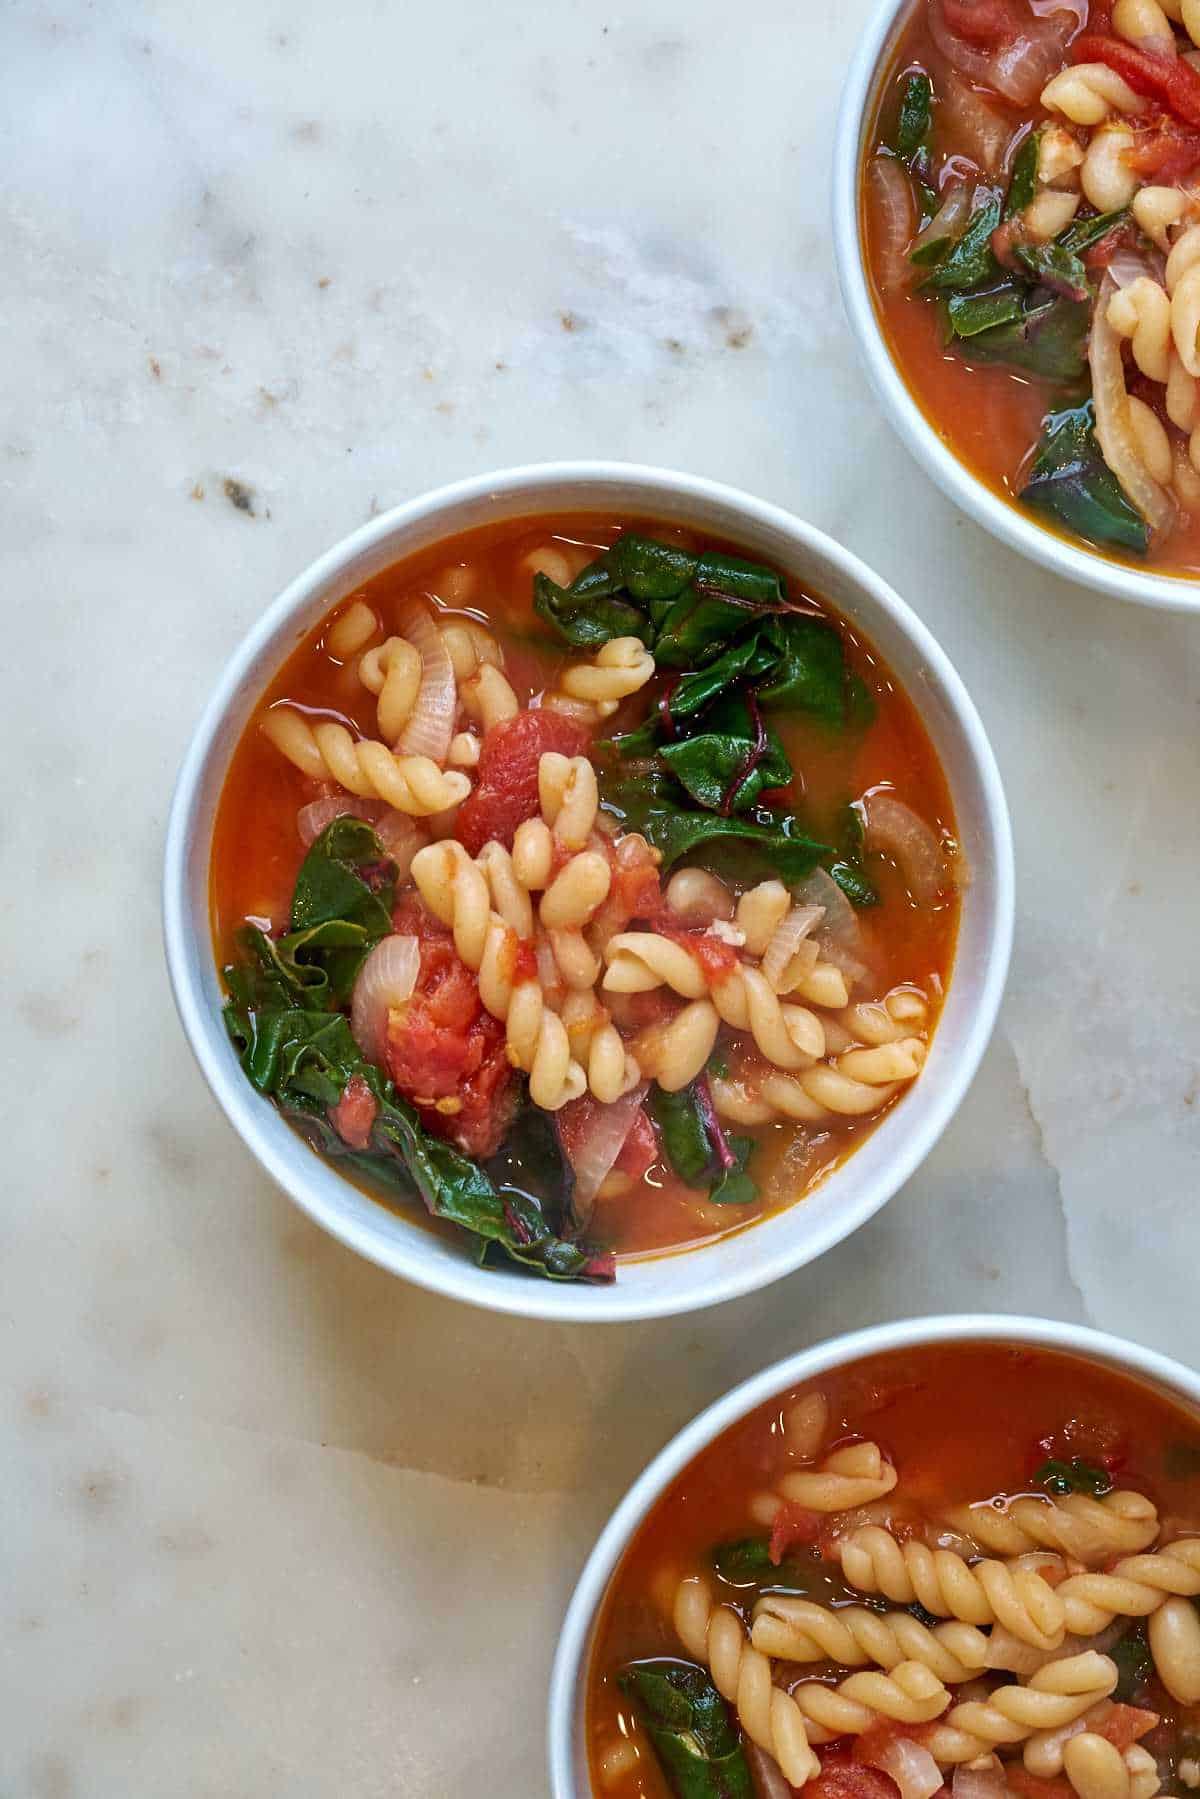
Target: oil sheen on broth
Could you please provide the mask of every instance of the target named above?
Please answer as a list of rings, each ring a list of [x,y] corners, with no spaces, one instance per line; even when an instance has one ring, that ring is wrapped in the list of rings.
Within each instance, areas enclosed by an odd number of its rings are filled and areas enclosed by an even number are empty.
[[[237,1007],[238,1042],[262,1089],[352,1178],[424,1220],[430,1210],[471,1225],[470,1163],[501,1189],[500,1250],[518,1261],[528,1213],[512,1219],[505,1181],[551,1215],[572,1175],[582,1211],[553,1218],[555,1242],[529,1253],[535,1272],[609,1279],[613,1258],[681,1248],[733,1231],[809,1192],[903,1096],[924,1057],[950,973],[962,879],[947,788],[920,718],[872,647],[796,581],[781,613],[773,573],[737,558],[736,548],[655,521],[555,516],[484,527],[388,569],[351,595],[298,646],[271,684],[234,754],[215,823],[211,881],[214,946],[221,966],[246,968],[246,921],[260,933],[253,963],[277,974],[277,944],[318,917],[331,863],[375,921],[356,941],[367,948],[389,929],[379,903],[380,858],[395,854],[402,871],[381,896],[391,910],[390,939],[408,938],[421,959],[415,990],[376,1018],[377,1072],[414,1108],[383,1143],[386,1108],[345,1073],[355,1052],[302,1051],[300,1084],[286,1085],[287,1053],[264,1075],[274,1008],[316,1005],[349,1014],[357,976],[336,958],[363,952],[300,948],[284,1000],[260,986],[258,1019]],[[597,1019],[612,1024],[632,1071],[615,1103],[586,1092],[535,1114],[524,1090],[533,1055],[479,998],[489,983],[452,910],[435,918],[415,881],[452,879],[461,862],[513,850],[515,826],[545,831],[544,755],[556,769],[581,754],[598,775],[601,812],[575,843],[554,842],[551,881],[580,854],[602,864],[603,894],[566,933],[547,930],[545,884],[527,890],[529,941],[512,938],[509,982],[535,981],[546,1012],[567,1020],[573,1067],[586,1070]],[[318,761],[305,773],[262,729],[263,720],[300,719],[303,736],[340,723],[349,747],[381,736],[381,696],[366,686],[359,665],[413,618],[415,605],[437,630],[466,623],[485,659],[459,680],[452,730],[469,741],[456,792],[472,787],[463,806],[413,818],[346,788]],[[457,1195],[410,1204],[385,1174],[413,1152],[413,1132],[452,1147]],[[588,699],[607,659],[632,658],[627,697],[599,706]],[[700,1065],[674,1091],[677,1022],[700,1023]],[[661,979],[635,955],[650,937],[683,955],[683,972]],[[796,952],[773,987],[762,969],[785,921]],[[303,823],[366,838],[302,843]],[[370,628],[351,654],[330,653],[360,619]],[[531,602],[536,572],[554,574],[539,615]],[[631,620],[657,648],[648,680],[645,644],[625,632]],[[711,1044],[703,1042],[711,992],[721,994]],[[599,619],[611,643],[574,641]],[[712,694],[691,702],[720,650]],[[620,565],[597,584],[595,564],[610,551]],[[683,582],[683,600],[639,598]],[[303,1013],[304,1044],[328,1021]],[[587,569],[582,615],[569,587]],[[755,837],[722,836],[741,821]]]

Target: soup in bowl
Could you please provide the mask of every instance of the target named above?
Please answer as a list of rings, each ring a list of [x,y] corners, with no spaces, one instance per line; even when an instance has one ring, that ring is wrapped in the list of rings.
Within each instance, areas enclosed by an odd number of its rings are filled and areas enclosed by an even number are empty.
[[[498,501],[494,485],[432,500],[417,532],[394,526],[284,607],[255,664],[200,749],[206,810],[187,823],[213,956],[204,973],[204,1054],[220,1016],[220,1093],[256,1146],[288,1136],[287,1185],[351,1192],[336,1215],[411,1228],[417,1277],[456,1265],[455,1291],[530,1275],[555,1307],[583,1304],[676,1249],[720,1250],[808,1205],[890,1127],[903,1155],[905,1111],[922,1088],[962,1082],[961,1048],[938,1079],[937,1058],[965,944],[966,982],[985,986],[967,1055],[979,1053],[1007,947],[1007,839],[989,758],[948,766],[944,669],[922,655],[919,694],[909,692],[868,607],[846,606],[858,569],[797,552],[788,526],[766,533],[703,488],[631,475],[609,483],[527,478]],[[893,642],[924,635],[911,619],[888,612]],[[180,980],[169,861],[168,938]],[[197,805],[195,778],[185,772],[179,807]]]
[[[906,438],[948,488],[991,527],[1050,565],[1122,596],[1195,607],[1200,569],[1200,271],[1200,209],[1194,181],[1200,170],[1200,18],[1173,0],[1001,0],[911,0],[882,8],[848,82],[841,125],[836,211],[843,288],[869,366]]]
[[[556,1799],[729,1799],[931,1799],[945,1791],[964,1799],[1143,1799],[1200,1785],[1200,1380],[1184,1369],[1100,1334],[1034,1320],[925,1320],[868,1331],[793,1357],[713,1407],[658,1458],[621,1507],[585,1571],[559,1647],[551,1709],[551,1768]]]

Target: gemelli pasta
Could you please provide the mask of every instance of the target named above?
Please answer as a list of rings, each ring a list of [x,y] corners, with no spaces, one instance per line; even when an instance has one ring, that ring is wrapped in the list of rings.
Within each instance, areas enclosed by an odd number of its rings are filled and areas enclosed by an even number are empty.
[[[213,906],[231,1036],[250,1080],[337,1166],[380,1198],[475,1239],[477,1254],[552,1279],[614,1279],[618,1257],[708,1240],[802,1197],[922,1075],[949,975],[963,869],[944,781],[918,717],[883,664],[817,597],[768,568],[672,528],[583,519],[489,526],[387,571],[344,599],[278,673],[234,757],[215,828]],[[829,1493],[884,1494],[891,1470],[835,1448],[823,1466],[794,1478]]]
[[[846,1366],[761,1408],[707,1448],[676,1480],[638,1530],[612,1580],[594,1637],[586,1702],[593,1791],[620,1799],[774,1799],[790,1790],[809,1799],[1147,1799],[1200,1786],[1200,1423],[1156,1392],[1072,1356],[995,1344],[941,1344]],[[996,1519],[990,1548],[980,1514]]]

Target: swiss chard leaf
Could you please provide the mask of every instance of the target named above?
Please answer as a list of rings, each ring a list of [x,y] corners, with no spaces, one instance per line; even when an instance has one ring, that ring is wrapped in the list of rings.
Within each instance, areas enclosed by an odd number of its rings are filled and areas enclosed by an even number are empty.
[[[769,1539],[764,1536],[730,1541],[715,1546],[710,1557],[717,1575],[728,1584],[738,1586],[754,1585],[761,1580],[770,1578],[775,1572],[775,1565],[771,1560]]]
[[[1022,321],[1025,311],[1025,290],[1015,281],[1009,281],[990,289],[974,293],[952,294],[946,303],[946,318],[955,337],[967,339],[997,327]]]
[[[1088,218],[1075,220],[1060,233],[1056,241],[1060,247],[1069,252],[1079,255],[1089,249],[1126,221],[1129,216],[1128,209],[1118,209],[1105,213],[1096,214]]]
[[[901,92],[893,145],[896,156],[909,165],[928,147],[933,125],[933,86],[930,77],[922,70],[912,70],[905,78]]]
[[[630,829],[640,831],[662,856],[664,869],[697,850],[708,849],[726,839],[752,846],[786,883],[801,881],[831,849],[806,836],[792,816],[760,807],[750,816],[725,817],[709,812],[696,812],[685,807],[686,793],[669,775],[653,770],[646,773],[605,772],[603,785],[604,805],[625,820]]]
[[[1149,528],[1129,501],[1103,458],[1095,436],[1093,403],[1089,399],[1084,405],[1049,414],[1027,482],[1019,496],[1024,503],[1043,512],[1089,542],[1099,545],[1115,545],[1144,553],[1149,545]]]
[[[1028,297],[1019,318],[977,332],[965,340],[964,351],[971,358],[1019,368],[1056,384],[1074,384],[1082,378],[1086,367],[1086,346],[1091,314],[1090,302],[1077,302],[1039,288]]]
[[[827,865],[831,875],[854,905],[865,908],[879,903],[880,894],[863,867],[865,852],[865,828],[861,807],[851,802],[840,809],[833,834],[841,853]]]
[[[1022,141],[1013,164],[1012,173],[1004,208],[1004,218],[1010,218],[1024,210],[1034,198],[1037,190],[1037,170],[1041,133],[1041,129],[1033,129]]]
[[[769,726],[765,727],[766,748],[756,761],[756,729],[748,702],[737,693],[722,697],[706,716],[704,732],[661,747],[659,753],[666,766],[699,805],[720,812],[732,795],[730,809],[742,813],[754,804],[763,791],[785,786],[791,781],[793,770],[778,736]]]
[[[1068,1461],[1052,1459],[1043,1464],[1033,1475],[1033,1483],[1054,1494],[1080,1493],[1098,1497],[1110,1492],[1114,1484],[1107,1471],[1089,1464],[1077,1456]]]
[[[1135,1626],[1107,1651],[1118,1668],[1118,1683],[1111,1697],[1118,1703],[1135,1704],[1143,1697],[1153,1671],[1153,1658],[1141,1624]]]
[[[1002,206],[998,192],[980,188],[976,193],[977,204],[962,236],[947,256],[924,280],[923,287],[939,293],[963,292],[980,287],[1000,276],[1000,267],[991,248],[992,235],[1000,223]]]
[[[843,728],[847,717],[847,669],[843,642],[838,632],[818,618],[803,613],[789,613],[772,619],[763,629],[763,638],[777,653],[778,661],[757,690],[760,703],[767,709],[804,711],[835,729]]]
[[[560,587],[540,572],[533,581],[533,606],[537,615],[554,628],[571,645],[578,648],[597,648],[616,637],[635,636],[646,641],[651,634],[649,622],[643,612],[630,602],[614,595],[580,591],[583,576],[569,588]]]
[[[713,1138],[715,1119],[702,1079],[672,1093],[655,1086],[650,1103],[667,1160],[686,1185],[699,1190],[707,1189],[710,1201],[720,1204],[746,1204],[756,1199],[757,1191],[745,1168],[754,1147],[753,1138],[721,1136],[721,1142],[732,1161],[727,1167]]]
[[[699,559],[679,547],[633,533],[625,533],[615,542],[604,561],[633,598],[639,601],[656,602],[674,600],[692,582]]]
[[[630,1664],[620,1678],[620,1686],[635,1701],[647,1733],[676,1799],[753,1799],[754,1789],[749,1768],[728,1708],[707,1671],[683,1661],[665,1659]]]
[[[1088,301],[1091,292],[1085,267],[1080,257],[1056,241],[1045,244],[1023,245],[1016,248],[1017,258],[1036,282],[1050,291],[1076,302]]]
[[[367,951],[390,930],[396,871],[369,824],[350,816],[335,819],[311,846],[297,877],[291,909],[291,932],[275,940],[252,928],[242,937],[257,983],[273,984],[280,1003],[285,996],[310,1008],[345,1002]]]

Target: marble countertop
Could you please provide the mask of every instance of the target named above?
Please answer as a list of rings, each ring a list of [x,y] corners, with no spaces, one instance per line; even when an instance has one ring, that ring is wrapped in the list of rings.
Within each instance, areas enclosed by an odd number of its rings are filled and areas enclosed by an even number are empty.
[[[346,1799],[543,1795],[543,1693],[561,1610],[594,1534],[631,1478],[678,1425],[736,1380],[801,1344],[869,1320],[949,1308],[1035,1311],[1098,1323],[1196,1362],[1200,1089],[1197,935],[1200,622],[1123,607],[1030,569],[943,502],[878,416],[839,313],[826,220],[828,157],[837,85],[869,0],[603,4],[299,5],[38,0],[4,14],[2,308],[7,389],[2,444],[7,764],[17,772],[1,814],[7,1180],[0,1218],[0,1792],[8,1799]],[[1018,934],[1010,991],[983,1072],[936,1154],[881,1215],[835,1253],[762,1295],[684,1320],[583,1332],[481,1314],[403,1286],[326,1238],[272,1188],[218,1114],[184,1044],[168,994],[158,929],[158,865],[173,774],[210,683],[259,608],[317,552],[377,510],[444,480],[519,461],[598,454],[676,465],[745,485],[838,535],[894,582],[937,633],[976,696],[1008,783],[1018,852]]]

